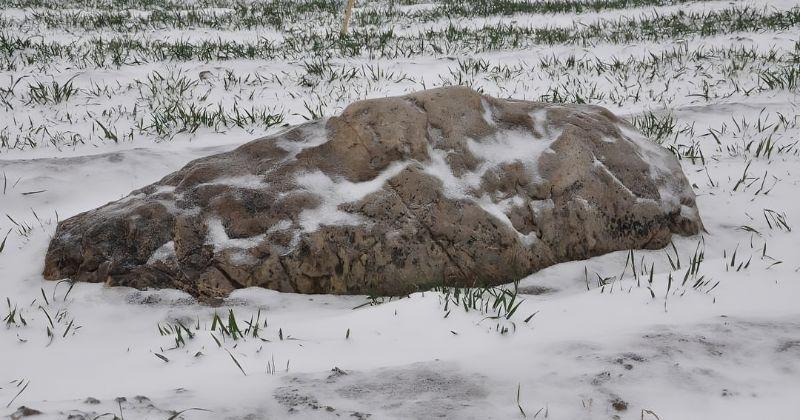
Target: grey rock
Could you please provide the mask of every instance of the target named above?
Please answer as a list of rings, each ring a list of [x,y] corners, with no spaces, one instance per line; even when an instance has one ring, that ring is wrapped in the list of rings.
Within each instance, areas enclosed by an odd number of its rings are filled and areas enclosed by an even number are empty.
[[[659,248],[668,244],[673,234],[696,235],[702,228],[693,192],[674,155],[643,137],[629,124],[602,107],[587,105],[562,105],[493,98],[462,87],[448,87],[397,97],[362,101],[351,104],[338,116],[298,126],[276,135],[252,141],[232,151],[202,158],[125,198],[60,222],[46,254],[44,278],[96,282],[140,288],[176,288],[211,302],[236,289],[255,286],[288,292],[399,295],[439,285],[475,286],[508,283],[558,262],[577,260],[617,250]]]

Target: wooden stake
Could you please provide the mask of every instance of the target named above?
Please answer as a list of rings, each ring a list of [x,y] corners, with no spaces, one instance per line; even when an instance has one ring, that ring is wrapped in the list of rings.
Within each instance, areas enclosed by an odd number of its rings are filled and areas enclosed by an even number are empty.
[[[346,35],[348,31],[349,22],[352,14],[352,10],[354,6],[355,0],[348,0],[347,2],[347,6],[346,6],[344,19],[343,26],[341,31],[341,35]]]

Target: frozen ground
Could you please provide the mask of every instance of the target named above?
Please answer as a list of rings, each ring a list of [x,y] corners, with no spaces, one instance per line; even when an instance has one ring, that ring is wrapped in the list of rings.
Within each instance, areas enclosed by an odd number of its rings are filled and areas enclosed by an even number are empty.
[[[338,29],[338,2],[276,2],[271,10],[224,2],[97,2],[92,8],[43,0],[4,1],[0,29],[0,298],[0,415],[18,416],[22,405],[45,413],[38,418],[170,418],[176,414],[185,419],[251,418],[465,418],[797,419],[800,415],[800,237],[794,229],[800,210],[800,107],[800,8],[793,2],[552,1],[520,7],[508,2],[478,1],[472,10],[457,3],[358,2],[352,40],[322,42]],[[625,252],[554,266],[521,281],[511,316],[493,320],[491,293],[471,295],[476,306],[462,304],[465,291],[431,291],[393,300],[351,296],[301,296],[253,289],[238,291],[220,308],[201,306],[183,294],[43,281],[40,275],[44,254],[56,221],[122,197],[201,156],[225,150],[289,124],[336,113],[352,101],[449,84],[466,84],[497,96],[599,104],[629,118],[651,138],[676,153],[696,191],[707,234],[678,239],[666,250]],[[99,43],[138,37],[151,43],[106,45]],[[230,311],[246,338],[231,334]],[[217,312],[228,335],[213,320]]]

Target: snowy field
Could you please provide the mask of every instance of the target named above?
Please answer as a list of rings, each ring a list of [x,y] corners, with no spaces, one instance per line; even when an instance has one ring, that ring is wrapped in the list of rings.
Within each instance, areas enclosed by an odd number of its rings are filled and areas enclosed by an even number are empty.
[[[20,417],[24,406],[42,412],[41,419],[334,419],[516,419],[800,419],[800,234],[800,7],[795,0],[692,1],[672,0],[544,0],[533,2],[491,1],[357,0],[350,35],[340,39],[341,0],[278,0],[254,3],[228,0],[2,0],[0,14],[0,343],[0,416]],[[223,151],[294,124],[336,114],[352,101],[460,83],[496,96],[551,102],[581,102],[601,105],[629,119],[649,137],[678,156],[695,190],[707,233],[696,237],[678,238],[665,250],[624,252],[553,266],[506,287],[486,290],[435,290],[400,298],[295,295],[252,289],[236,291],[221,307],[204,306],[176,291],[146,291],[42,280],[43,258],[57,221],[120,198],[202,156]]]

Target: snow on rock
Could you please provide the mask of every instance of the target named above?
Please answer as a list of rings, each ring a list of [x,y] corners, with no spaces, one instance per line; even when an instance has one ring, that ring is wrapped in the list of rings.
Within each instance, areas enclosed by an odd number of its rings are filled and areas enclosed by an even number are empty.
[[[198,159],[156,183],[136,191],[124,199],[60,222],[46,257],[45,277],[138,287],[173,287],[205,299],[216,299],[236,289],[253,286],[303,293],[357,293],[404,294],[436,284],[460,285],[499,284],[514,281],[548,265],[619,250],[664,247],[674,234],[695,235],[702,227],[693,192],[673,154],[637,134],[631,126],[600,106],[558,105],[492,98],[463,87],[433,89],[401,97],[357,101],[338,116],[310,123],[244,145],[232,151]]]
[[[317,230],[321,225],[356,225],[364,223],[364,219],[355,214],[346,212],[339,209],[340,205],[351,202],[355,202],[364,199],[368,194],[379,191],[388,179],[392,178],[406,168],[407,164],[398,162],[391,165],[372,180],[358,183],[354,183],[345,179],[336,181],[321,171],[299,174],[295,181],[299,187],[320,197],[321,201],[320,205],[312,209],[304,209],[299,216],[299,223],[303,230],[310,232]]]

